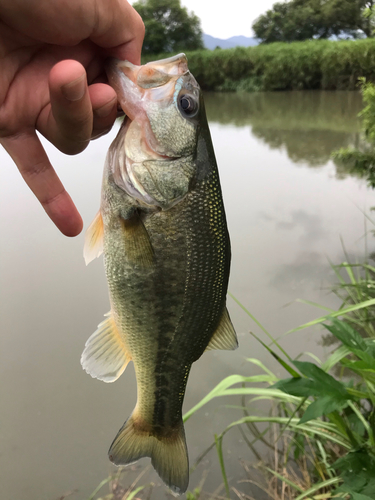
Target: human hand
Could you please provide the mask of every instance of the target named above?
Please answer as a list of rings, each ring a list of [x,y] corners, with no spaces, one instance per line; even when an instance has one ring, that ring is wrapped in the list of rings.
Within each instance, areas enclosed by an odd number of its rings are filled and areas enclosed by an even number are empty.
[[[134,9],[124,0],[0,0],[0,142],[13,159],[25,181],[39,200],[46,212],[62,233],[68,236],[75,236],[81,232],[83,224],[81,217],[53,168],[35,131],[38,131],[65,154],[76,154],[84,150],[91,140],[109,131],[117,115],[117,98],[115,92],[106,82],[103,63],[108,56],[129,60],[135,64],[139,64],[144,32],[143,22]]]

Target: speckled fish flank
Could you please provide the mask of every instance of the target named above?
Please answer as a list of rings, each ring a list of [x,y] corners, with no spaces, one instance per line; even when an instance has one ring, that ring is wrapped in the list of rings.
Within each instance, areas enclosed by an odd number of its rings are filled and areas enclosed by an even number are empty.
[[[108,153],[104,171],[100,211],[86,233],[85,258],[87,263],[103,252],[110,297],[111,311],[87,342],[81,360],[83,368],[91,375],[106,382],[113,382],[121,375],[129,361],[133,361],[137,380],[137,403],[133,412],[118,433],[109,450],[109,459],[117,465],[126,465],[148,455],[159,475],[174,493],[183,493],[188,487],[188,459],[182,417],[182,406],[188,377],[192,364],[208,349],[233,349],[237,347],[237,339],[226,308],[226,299],[230,262],[230,244],[217,168],[200,88],[188,69],[185,54],[180,54],[171,58],[137,67],[126,61],[110,61],[108,68],[108,77],[127,116]]]

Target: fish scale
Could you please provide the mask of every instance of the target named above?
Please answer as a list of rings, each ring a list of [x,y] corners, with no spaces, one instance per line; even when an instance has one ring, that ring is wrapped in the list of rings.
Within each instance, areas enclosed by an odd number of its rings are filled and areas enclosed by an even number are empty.
[[[226,299],[230,262],[230,244],[217,167],[205,113],[202,95],[194,77],[188,72],[186,57],[182,54],[139,67],[127,62],[113,62],[109,65],[108,77],[127,116],[108,153],[103,180],[100,212],[86,234],[85,260],[90,261],[103,250],[111,307],[109,315],[89,339],[82,356],[82,366],[92,376],[111,383],[120,376],[129,361],[133,361],[137,382],[137,404],[132,414],[119,431],[109,450],[110,460],[117,465],[125,465],[147,455],[160,476],[175,494],[186,491],[188,483],[188,459],[182,417],[182,408],[188,377],[192,364],[208,349],[233,349],[237,347],[237,339],[226,308]]]

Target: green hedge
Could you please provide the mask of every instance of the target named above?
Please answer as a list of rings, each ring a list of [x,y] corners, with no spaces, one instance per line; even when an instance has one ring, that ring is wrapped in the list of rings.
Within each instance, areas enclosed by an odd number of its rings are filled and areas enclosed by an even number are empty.
[[[355,90],[359,77],[365,77],[369,81],[375,81],[375,39],[365,39],[356,41],[341,41],[311,40],[303,42],[283,43],[275,43],[246,48],[206,50],[187,52],[190,70],[204,90],[215,90],[230,91],[245,90],[249,91],[264,90],[291,90],[314,89],[337,90]],[[169,56],[165,54],[158,56],[150,56],[143,58],[143,62]]]

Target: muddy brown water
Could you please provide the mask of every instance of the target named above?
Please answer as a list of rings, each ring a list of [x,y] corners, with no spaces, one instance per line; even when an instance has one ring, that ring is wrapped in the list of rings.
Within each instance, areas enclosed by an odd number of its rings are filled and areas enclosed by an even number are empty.
[[[72,500],[86,500],[98,484],[113,470],[107,459],[107,450],[116,433],[134,407],[136,395],[134,372],[130,366],[115,384],[105,384],[88,376],[81,368],[79,360],[85,342],[109,308],[102,262],[98,259],[86,268],[82,256],[83,234],[74,239],[63,238],[49,221],[4,151],[0,149],[0,270],[1,282],[0,305],[0,372],[0,500],[56,500],[70,491]],[[280,336],[289,330],[322,314],[319,309],[296,302],[300,297],[336,309],[341,303],[328,289],[336,281],[328,260],[338,263],[344,260],[343,241],[347,252],[353,260],[362,260],[365,253],[365,211],[375,204],[374,193],[364,181],[335,166],[329,156],[334,149],[361,142],[357,114],[362,106],[360,94],[344,92],[293,92],[288,93],[230,94],[206,94],[206,106],[219,167],[232,245],[232,267],[229,289],[274,336]],[[281,376],[282,371],[266,351],[248,334],[250,330],[267,339],[250,318],[229,297],[228,307],[239,336],[240,348],[234,352],[208,352],[193,366],[184,405],[185,411],[193,406],[226,376],[236,373],[252,375],[261,371],[246,358],[256,358]],[[94,142],[78,157],[66,157],[47,144],[48,154],[82,214],[87,228],[99,206],[101,176],[106,152],[116,132],[115,128],[109,135]],[[239,410],[224,405],[240,405],[240,400],[233,398],[213,401],[187,421],[186,431],[190,457],[192,463],[226,425],[242,416]],[[225,462],[233,485],[246,476],[239,459],[251,463],[255,459],[236,428],[224,440]],[[293,356],[309,351],[322,358],[329,352],[319,344],[321,329],[315,328],[292,334],[282,340],[283,347]],[[206,475],[204,490],[212,492],[221,484],[220,468],[213,450],[191,476],[191,490]],[[144,458],[137,468],[129,472],[129,484],[149,463]],[[149,469],[139,482],[161,482]],[[165,489],[156,488],[152,498],[165,498]],[[367,242],[368,252],[374,251],[374,241],[369,237]],[[253,404],[251,412],[263,411]]]

